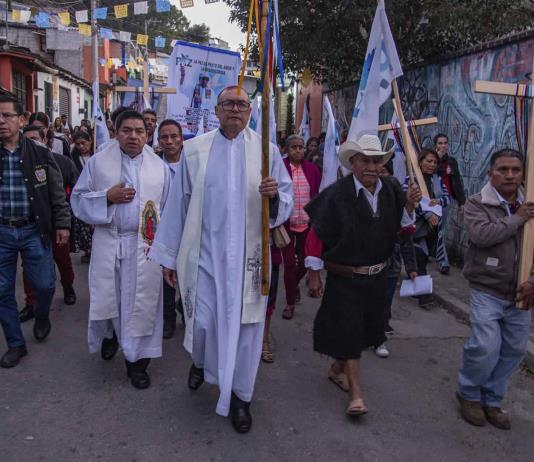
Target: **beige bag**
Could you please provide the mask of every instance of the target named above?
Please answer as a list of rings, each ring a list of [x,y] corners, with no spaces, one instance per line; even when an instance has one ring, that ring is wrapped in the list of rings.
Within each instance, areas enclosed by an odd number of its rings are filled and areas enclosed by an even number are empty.
[[[282,225],[277,227],[272,230],[272,237],[274,245],[278,248],[281,249],[285,247],[291,243],[291,239],[284,226]]]

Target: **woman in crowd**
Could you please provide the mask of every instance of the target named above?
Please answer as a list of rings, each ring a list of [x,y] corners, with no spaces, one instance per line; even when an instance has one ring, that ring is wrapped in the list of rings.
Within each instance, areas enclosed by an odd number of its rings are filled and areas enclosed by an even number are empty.
[[[81,172],[89,159],[94,152],[93,147],[93,140],[91,136],[88,132],[79,129],[74,136],[74,147],[71,153],[71,157],[79,171]],[[83,222],[77,218],[74,218],[74,231],[75,235],[74,244],[74,251],[77,252],[82,251],[84,253],[81,258],[82,263],[88,263],[90,260],[91,247],[92,241],[92,234],[93,230],[91,226]]]
[[[441,213],[437,213],[420,204],[416,211],[416,230],[413,238],[416,252],[417,270],[418,275],[426,275],[428,261],[430,256],[435,256],[436,249],[442,243],[443,237],[442,230]],[[422,149],[418,160],[430,197],[429,207],[439,206],[443,209],[449,205],[450,201],[449,193],[441,178],[437,173],[439,162],[440,160],[437,152],[432,149]],[[433,304],[433,299],[432,295],[423,295],[418,298],[420,306],[425,307]],[[407,191],[409,178],[408,177],[403,188]]]
[[[311,162],[316,163],[317,163],[319,156],[318,148],[319,146],[319,142],[318,138],[314,137],[310,137],[306,143],[306,146],[305,159]]]

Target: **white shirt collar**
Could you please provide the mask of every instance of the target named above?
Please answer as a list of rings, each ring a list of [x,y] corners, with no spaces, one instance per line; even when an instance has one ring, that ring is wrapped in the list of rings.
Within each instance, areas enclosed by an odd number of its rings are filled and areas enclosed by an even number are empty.
[[[508,206],[509,202],[500,195],[496,188],[492,186],[501,204],[502,205],[504,205]],[[524,201],[524,195],[520,188],[517,194],[517,202],[522,205]]]
[[[356,195],[358,196],[360,192],[361,189],[364,189],[364,192],[368,193],[368,194],[376,197],[382,188],[382,183],[380,179],[381,178],[378,178],[376,186],[375,191],[374,193],[371,193],[368,189],[364,187],[362,183],[353,175],[353,177],[356,189]]]

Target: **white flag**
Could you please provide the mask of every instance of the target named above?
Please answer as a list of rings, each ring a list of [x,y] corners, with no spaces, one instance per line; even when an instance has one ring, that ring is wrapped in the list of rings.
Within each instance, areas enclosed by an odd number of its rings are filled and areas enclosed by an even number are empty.
[[[93,91],[93,113],[95,136],[94,143],[95,141],[95,149],[110,140],[109,132],[107,127],[105,118],[100,108],[99,103],[99,97],[98,84],[94,82],[92,87]]]
[[[124,42],[130,42],[131,38],[131,33],[129,32],[123,31],[119,31],[119,41]]]
[[[30,19],[31,15],[31,10],[21,10],[20,13],[20,22],[25,24],[26,22],[27,24]]]
[[[261,136],[262,132],[262,121],[261,117],[262,109],[262,105],[261,94],[258,94],[254,100],[252,104],[252,108],[251,115],[249,121],[249,127],[259,135]],[[275,116],[274,111],[274,105],[271,101],[270,107],[269,128],[269,136],[270,140],[274,145],[277,142],[276,137],[276,133],[277,129]],[[272,97],[272,90],[271,95]]]
[[[308,108],[308,98],[304,104],[302,120],[299,129],[299,135],[303,137],[306,144],[311,135],[310,120]]]
[[[323,117],[325,117],[327,121],[327,130],[324,144],[323,159],[323,169],[322,178],[319,191],[321,191],[337,180],[338,171],[340,166],[338,156],[338,147],[336,144],[336,123],[329,99],[325,94],[323,104]]]
[[[391,82],[402,75],[402,70],[385,11],[384,0],[379,0],[371,31],[365,60],[361,75],[358,93],[348,136],[348,140],[356,142],[363,134],[377,134],[380,106],[387,100],[391,93]]]
[[[147,14],[148,12],[148,2],[146,1],[142,1],[134,3],[134,15],[143,14]]]
[[[79,10],[75,12],[76,23],[87,23],[88,21],[88,10]]]

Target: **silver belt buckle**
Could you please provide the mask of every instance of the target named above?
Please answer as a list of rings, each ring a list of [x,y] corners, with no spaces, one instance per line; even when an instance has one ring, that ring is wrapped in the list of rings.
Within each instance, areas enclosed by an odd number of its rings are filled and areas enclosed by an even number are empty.
[[[370,276],[378,274],[382,271],[383,267],[382,264],[377,264],[369,267],[369,270],[368,275]]]

